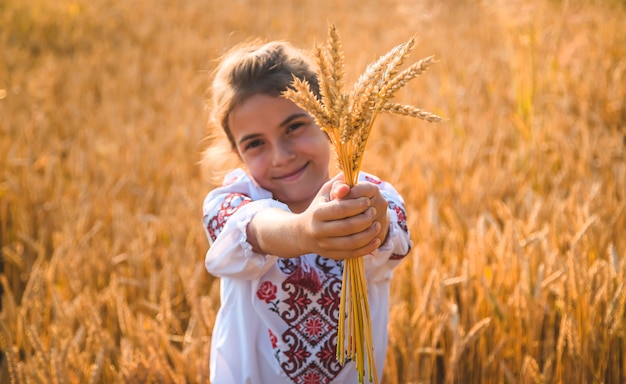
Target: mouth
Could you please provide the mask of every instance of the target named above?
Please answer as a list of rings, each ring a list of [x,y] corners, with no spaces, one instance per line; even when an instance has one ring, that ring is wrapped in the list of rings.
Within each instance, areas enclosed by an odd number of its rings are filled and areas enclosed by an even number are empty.
[[[291,172],[278,176],[274,177],[274,179],[282,181],[292,181],[298,178],[305,170],[308,166],[310,162],[307,162],[301,167]]]

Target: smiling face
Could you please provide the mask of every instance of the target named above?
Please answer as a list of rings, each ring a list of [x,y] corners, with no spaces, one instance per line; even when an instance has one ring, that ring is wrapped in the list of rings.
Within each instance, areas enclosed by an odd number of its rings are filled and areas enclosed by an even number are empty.
[[[307,208],[323,184],[329,180],[330,143],[326,135],[315,123],[314,119],[305,111],[292,102],[281,97],[275,97],[263,94],[255,94],[234,108],[228,116],[228,124],[239,155],[253,178],[262,187],[272,192],[274,198],[288,205],[293,212],[302,212]]]

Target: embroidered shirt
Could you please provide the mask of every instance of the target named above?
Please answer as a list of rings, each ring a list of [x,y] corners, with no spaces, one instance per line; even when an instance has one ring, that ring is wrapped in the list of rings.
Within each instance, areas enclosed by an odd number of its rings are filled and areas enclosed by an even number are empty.
[[[203,209],[204,227],[211,245],[206,255],[205,264],[208,272],[220,278],[220,294],[221,304],[213,330],[210,356],[211,384],[357,383],[357,373],[352,361],[341,366],[336,359],[337,331],[343,262],[325,258],[315,254],[307,254],[292,259],[254,252],[246,237],[246,227],[256,213],[270,206],[290,211],[286,205],[273,199],[270,192],[260,187],[240,168],[226,175],[223,186],[210,192],[204,200]],[[376,184],[388,202],[390,222],[389,234],[385,242],[377,251],[364,257],[371,317],[375,359],[378,374],[382,377],[388,339],[387,330],[389,307],[389,284],[394,267],[409,253],[411,245],[403,199],[392,186],[372,175],[362,172],[359,178]]]

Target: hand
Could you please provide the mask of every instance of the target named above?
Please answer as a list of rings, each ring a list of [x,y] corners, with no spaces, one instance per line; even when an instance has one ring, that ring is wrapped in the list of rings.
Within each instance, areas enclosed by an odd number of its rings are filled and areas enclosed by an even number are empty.
[[[346,194],[342,195],[345,189],[338,186],[336,188],[338,193],[336,193],[337,198],[355,198],[366,197],[370,199],[370,206],[376,210],[376,214],[372,220],[381,224],[381,230],[377,236],[380,240],[382,245],[386,239],[389,230],[390,222],[388,211],[388,202],[381,193],[379,188],[375,184],[368,182],[360,182],[351,188],[344,184],[344,186],[349,189]]]
[[[301,217],[306,236],[303,236],[304,246],[311,251],[332,259],[341,259],[362,256],[372,252],[379,247],[385,239],[389,224],[387,216],[387,202],[381,194],[377,186],[371,183],[363,182],[351,188],[343,181],[343,175],[339,174],[329,182],[325,183],[312,203]]]

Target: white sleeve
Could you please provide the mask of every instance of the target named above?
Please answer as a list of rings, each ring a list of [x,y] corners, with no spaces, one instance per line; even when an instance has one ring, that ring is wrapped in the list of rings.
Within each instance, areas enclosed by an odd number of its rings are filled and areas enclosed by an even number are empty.
[[[248,202],[228,218],[218,235],[213,241],[206,255],[205,264],[207,271],[215,276],[246,279],[252,280],[258,278],[268,270],[278,257],[259,253],[254,251],[251,245],[247,240],[246,230],[248,225],[256,213],[263,209],[272,207],[282,208],[283,204],[271,199]]]
[[[379,188],[381,193],[388,203],[388,213],[390,221],[389,230],[385,242],[375,251],[370,255],[365,256],[364,260],[364,264],[368,282],[387,281],[391,279],[393,270],[400,262],[402,259],[408,255],[412,247],[412,243],[407,225],[407,219],[404,201],[401,196],[391,184],[381,181],[374,176],[364,173],[363,172],[362,179],[376,184]]]
[[[208,272],[219,277],[227,277],[253,280],[259,277],[269,269],[278,257],[255,252],[247,239],[247,226],[258,211],[269,208],[289,209],[286,205],[271,198],[271,195],[262,196],[264,191],[260,191],[244,176],[234,183],[215,189],[206,196],[203,206],[203,217],[204,229],[210,243],[210,247],[205,258],[205,265]]]

